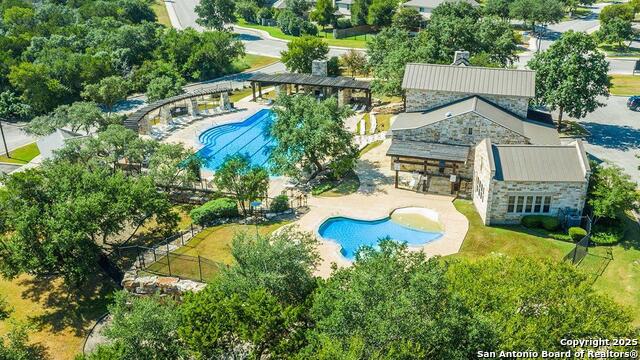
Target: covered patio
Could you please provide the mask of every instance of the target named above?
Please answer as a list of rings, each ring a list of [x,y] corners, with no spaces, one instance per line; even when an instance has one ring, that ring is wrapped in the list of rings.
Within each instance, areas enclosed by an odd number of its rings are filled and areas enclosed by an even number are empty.
[[[453,194],[461,190],[461,184],[467,180],[469,166],[467,164],[470,147],[461,145],[453,145],[403,140],[394,140],[387,152],[387,156],[391,156],[391,166],[395,173],[395,188],[401,188],[400,172],[412,173],[412,177],[408,185],[411,190],[422,192],[429,192]]]
[[[326,76],[306,74],[288,73],[282,74],[256,74],[247,80],[251,83],[253,101],[262,96],[262,88],[268,86],[275,86],[277,93],[283,92],[289,94],[302,92],[325,98],[335,95],[337,95],[339,104],[346,105],[350,103],[354,100],[362,102],[370,110],[372,99],[370,82],[341,76]],[[365,96],[359,97],[354,96],[354,92],[361,92]]]

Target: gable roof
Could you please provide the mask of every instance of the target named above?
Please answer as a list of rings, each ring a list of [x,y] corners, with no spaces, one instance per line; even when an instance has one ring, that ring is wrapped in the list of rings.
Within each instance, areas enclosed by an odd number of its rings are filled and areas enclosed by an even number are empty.
[[[584,149],[580,139],[570,144],[549,146],[545,145],[491,145],[491,152],[495,169],[495,179],[501,181],[525,181],[548,182],[586,182],[590,169]]]
[[[443,91],[485,95],[535,97],[535,72],[530,70],[523,70],[466,66],[458,66],[431,64],[410,63],[406,65],[402,85],[402,89],[411,89],[435,91]]]
[[[462,2],[466,2],[475,7],[480,5],[476,1],[472,0],[410,0],[400,5],[404,6],[417,7],[421,7],[433,9],[439,5],[446,2],[455,2],[459,1]]]
[[[453,102],[424,112],[406,112],[398,115],[392,125],[391,130],[413,129],[429,125],[467,113],[472,112],[514,132],[526,137],[533,143],[540,144],[559,144],[559,140],[556,129],[551,125],[524,119],[513,113],[496,105],[489,101],[479,96],[470,96]]]

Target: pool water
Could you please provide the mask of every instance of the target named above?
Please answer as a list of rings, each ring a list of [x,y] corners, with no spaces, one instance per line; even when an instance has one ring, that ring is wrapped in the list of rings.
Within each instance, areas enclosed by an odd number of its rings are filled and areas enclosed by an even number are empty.
[[[357,250],[362,246],[369,246],[376,247],[380,239],[389,236],[392,240],[400,242],[405,242],[410,245],[422,245],[442,237],[442,231],[426,231],[407,226],[395,221],[388,217],[380,220],[370,221],[360,220],[343,217],[333,217],[324,222],[319,228],[318,231],[321,237],[337,242],[341,247],[341,252],[344,257],[350,260],[354,260]]]
[[[204,131],[199,137],[199,141],[204,145],[197,153],[203,160],[203,168],[215,171],[222,165],[225,157],[237,154],[243,154],[248,156],[252,165],[266,166],[270,156],[272,148],[275,144],[275,140],[266,132],[268,128],[274,120],[274,115],[272,111],[268,109],[262,109],[243,121],[234,123],[216,126]]]

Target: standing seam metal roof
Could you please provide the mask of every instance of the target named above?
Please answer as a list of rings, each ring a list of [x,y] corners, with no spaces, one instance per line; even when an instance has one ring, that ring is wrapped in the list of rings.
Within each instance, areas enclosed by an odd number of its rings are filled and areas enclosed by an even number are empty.
[[[494,159],[495,169],[495,179],[501,181],[525,181],[548,182],[585,182],[588,165],[584,166],[583,162],[586,157],[579,141],[568,145],[549,146],[529,145],[492,145],[491,150]]]
[[[466,66],[459,66],[411,63],[406,65],[402,86],[403,89],[411,89],[437,91],[445,91],[476,94],[531,97],[535,97],[535,72],[530,70],[523,70]]]

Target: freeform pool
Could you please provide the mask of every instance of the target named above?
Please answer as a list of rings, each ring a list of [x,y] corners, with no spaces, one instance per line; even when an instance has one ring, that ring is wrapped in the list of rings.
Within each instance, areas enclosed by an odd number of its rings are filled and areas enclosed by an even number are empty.
[[[206,130],[199,136],[199,140],[204,146],[198,151],[198,155],[203,159],[203,167],[214,171],[220,167],[227,156],[238,154],[243,154],[248,156],[252,165],[256,165],[265,166],[269,158],[275,140],[267,133],[268,126],[273,122],[274,116],[272,111],[268,109],[262,109],[241,122],[227,124],[216,126]]]
[[[318,230],[321,237],[337,242],[341,247],[341,254],[346,258],[350,260],[354,259],[358,249],[362,246],[377,246],[379,240],[388,236],[394,241],[405,242],[410,245],[422,245],[438,239],[444,234],[441,230],[429,231],[407,226],[398,222],[392,217],[388,217],[378,220],[371,221],[361,220],[344,217],[332,217],[322,223]]]

